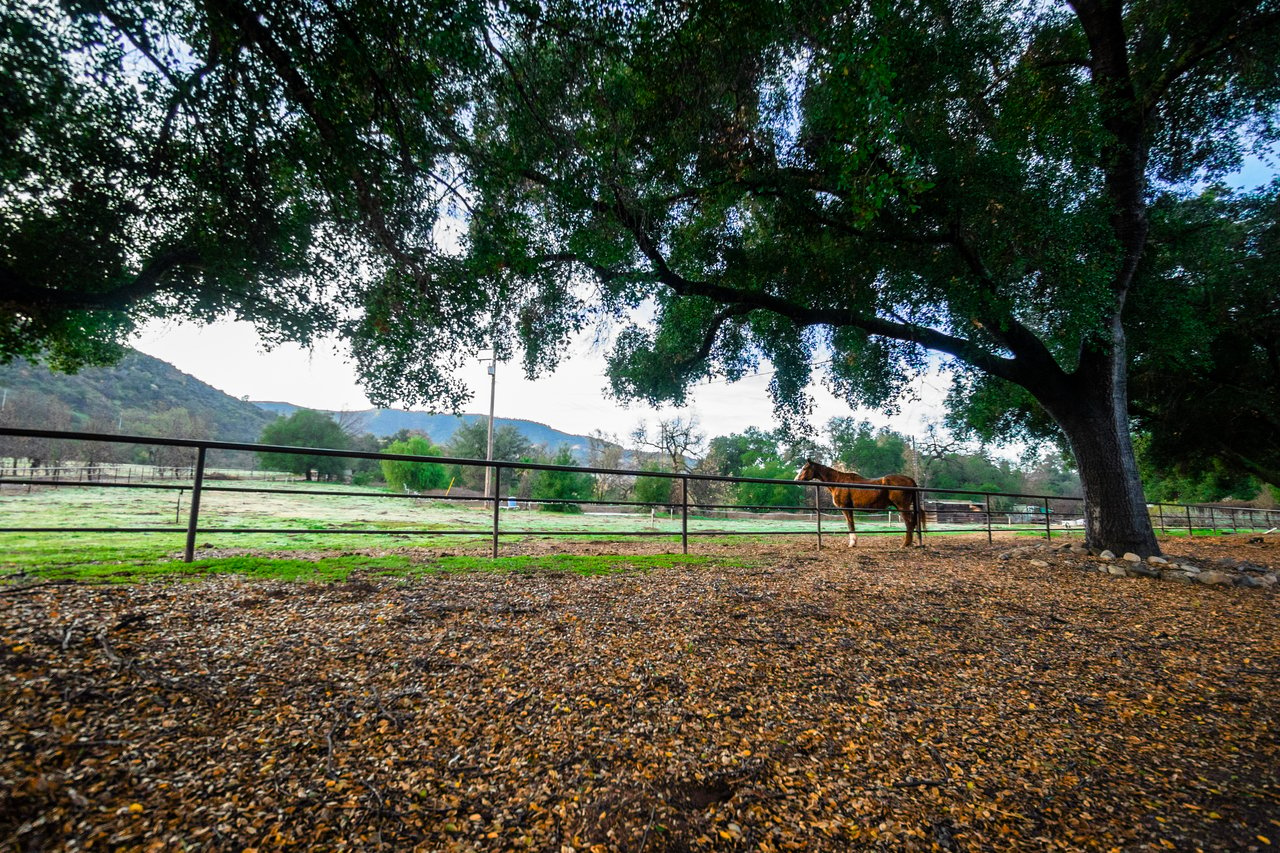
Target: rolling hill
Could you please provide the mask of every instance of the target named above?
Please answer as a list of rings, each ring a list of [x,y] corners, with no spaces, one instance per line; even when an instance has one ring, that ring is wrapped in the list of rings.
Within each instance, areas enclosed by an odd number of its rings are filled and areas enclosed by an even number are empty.
[[[390,436],[403,429],[422,432],[438,445],[445,444],[461,424],[487,419],[487,415],[475,414],[441,414],[393,409],[370,409],[345,413],[359,419],[365,430],[379,437]],[[561,444],[568,444],[577,454],[585,454],[589,443],[586,436],[567,433],[538,422],[509,418],[495,418],[495,427],[513,426],[535,445],[542,445],[554,452]],[[299,409],[295,405],[281,402],[259,401],[256,405],[269,412],[286,416]]]
[[[56,398],[71,410],[73,429],[86,429],[92,419],[119,423],[123,413],[132,410],[155,412],[181,407],[208,423],[216,440],[256,442],[266,424],[279,415],[289,415],[300,407],[286,402],[249,402],[225,393],[159,359],[132,350],[116,366],[86,368],[75,375],[61,374],[23,360],[0,366],[0,397],[11,407],[19,404],[25,392]],[[476,414],[451,415],[389,409],[372,409],[356,413],[364,430],[382,438],[404,429],[422,431],[436,444],[444,444],[461,424],[486,418]],[[562,444],[568,444],[579,458],[586,458],[588,437],[567,433],[534,421],[498,417],[497,426],[512,425],[534,444],[546,446],[552,452]],[[10,409],[3,420],[7,425],[40,428],[48,425],[23,418],[21,410]]]
[[[0,384],[11,405],[27,391],[55,398],[71,409],[74,429],[86,429],[91,419],[119,423],[122,414],[129,410],[158,412],[181,406],[209,424],[213,438],[230,441],[255,441],[272,415],[249,402],[233,397],[179,370],[168,363],[132,350],[114,366],[86,368],[76,374],[55,373],[43,366],[20,360],[0,367]],[[42,427],[46,424],[25,422],[20,410],[5,419],[13,426]]]

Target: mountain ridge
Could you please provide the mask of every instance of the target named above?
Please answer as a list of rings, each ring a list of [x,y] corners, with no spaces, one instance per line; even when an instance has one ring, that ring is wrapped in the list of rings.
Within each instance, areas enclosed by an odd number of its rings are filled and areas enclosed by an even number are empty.
[[[33,393],[56,399],[70,409],[72,429],[82,430],[108,422],[114,427],[134,412],[155,413],[183,407],[209,424],[212,439],[255,443],[272,417],[307,407],[281,401],[251,401],[230,395],[160,359],[132,349],[117,364],[109,366],[85,368],[74,374],[63,374],[21,359],[0,366],[0,391],[9,411],[0,406],[0,421],[11,427],[47,428],[36,412],[25,418],[20,408],[24,394]],[[362,428],[382,438],[404,429],[422,430],[436,444],[445,444],[461,424],[487,419],[487,415],[465,413],[459,415],[372,408],[351,414],[366,416]],[[494,419],[497,426],[512,425],[534,444],[553,452],[562,444],[568,444],[579,459],[586,459],[589,437],[570,433],[536,421],[506,417]],[[317,410],[334,415],[343,410]]]
[[[465,423],[487,420],[488,415],[471,413],[449,414],[397,409],[371,408],[362,410],[338,410],[316,409],[325,414],[364,417],[363,429],[379,437],[388,437],[403,429],[420,431],[437,444],[445,444],[456,430]],[[517,418],[495,417],[495,427],[514,426],[535,445],[541,445],[553,452],[562,444],[567,444],[577,454],[585,454],[589,446],[588,436],[565,432],[538,421]],[[250,401],[255,405],[267,411],[286,416],[303,407],[283,401]]]
[[[207,423],[214,438],[231,441],[256,441],[263,428],[271,419],[269,415],[246,401],[232,396],[166,362],[132,349],[115,365],[84,368],[73,374],[57,373],[44,366],[21,360],[0,366],[0,385],[10,406],[27,392],[57,399],[70,410],[72,429],[87,429],[93,421],[119,424],[135,412],[150,414],[182,407]],[[47,424],[29,422],[17,410],[4,419],[11,426],[43,427]]]

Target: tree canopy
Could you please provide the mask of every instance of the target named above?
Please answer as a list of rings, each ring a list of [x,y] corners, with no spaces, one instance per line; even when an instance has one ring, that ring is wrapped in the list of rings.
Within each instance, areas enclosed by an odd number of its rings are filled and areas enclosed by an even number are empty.
[[[48,356],[66,366],[102,357],[141,317],[243,315],[279,339],[341,329],[375,401],[456,406],[464,392],[454,368],[479,347],[520,348],[530,373],[555,363],[568,336],[596,319],[619,324],[609,372],[618,396],[679,403],[693,380],[741,376],[768,359],[777,414],[792,425],[808,414],[807,382],[817,366],[829,387],[849,403],[891,408],[933,350],[960,370],[955,406],[997,397],[1014,404],[985,409],[1040,419],[1060,430],[1081,468],[1091,543],[1152,553],[1156,550],[1129,435],[1130,311],[1184,285],[1182,275],[1146,275],[1157,201],[1235,168],[1249,149],[1275,142],[1280,13],[1273,2],[1075,1],[1069,4],[940,0],[629,4],[444,2],[250,5],[238,0],[196,4],[24,7],[4,11],[0,72],[11,101],[0,134],[0,271],[5,285],[0,353]]]
[[[483,460],[487,459],[488,443],[488,425],[485,419],[477,419],[460,424],[451,437],[447,446],[448,454],[453,457]],[[502,461],[522,461],[530,458],[538,452],[538,448],[512,424],[498,425],[493,432],[493,458]],[[482,466],[455,466],[454,474],[460,484],[472,489],[480,489],[486,483],[486,469]],[[503,469],[500,473],[504,483],[503,489],[509,489],[514,472],[510,469]]]
[[[345,449],[349,446],[350,438],[330,416],[310,409],[299,409],[287,417],[281,416],[264,427],[260,440],[264,444],[298,447],[337,449]],[[327,477],[341,474],[349,462],[340,457],[279,452],[258,453],[260,464],[267,469],[301,474],[311,481],[313,471]]]
[[[1133,370],[1133,411],[1138,427],[1147,435],[1144,456],[1153,469],[1178,477],[1221,482],[1217,491],[1240,489],[1244,478],[1255,478],[1280,487],[1280,366],[1280,185],[1278,181],[1258,192],[1233,195],[1216,186],[1188,199],[1164,198],[1153,209],[1153,240],[1146,274],[1179,281],[1179,288],[1147,288],[1133,313],[1133,325],[1142,342]]]
[[[558,501],[562,503],[549,503],[542,506],[545,511],[570,513],[581,512],[581,507],[570,501],[589,500],[593,497],[595,486],[592,474],[569,471],[547,470],[535,470],[530,473],[530,496],[533,500]],[[570,446],[562,445],[550,460],[551,464],[565,466],[577,466]]]

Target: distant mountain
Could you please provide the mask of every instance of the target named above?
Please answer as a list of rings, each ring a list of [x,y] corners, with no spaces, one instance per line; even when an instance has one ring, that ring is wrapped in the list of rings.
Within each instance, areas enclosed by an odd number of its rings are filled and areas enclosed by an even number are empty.
[[[461,425],[487,419],[487,415],[473,414],[452,415],[390,409],[371,409],[345,413],[346,417],[356,417],[364,430],[380,437],[390,436],[404,429],[422,432],[438,445],[444,445]],[[535,445],[543,445],[553,452],[563,444],[568,444],[578,458],[586,458],[589,440],[586,436],[567,433],[541,423],[521,419],[495,418],[495,427],[512,426]],[[282,402],[258,401],[256,405],[268,412],[288,416],[301,407]]]
[[[34,392],[59,399],[72,410],[74,428],[84,429],[92,418],[114,422],[128,409],[155,412],[181,407],[207,422],[215,439],[231,441],[256,441],[265,425],[273,419],[272,415],[249,402],[235,398],[179,370],[168,363],[136,351],[131,351],[115,366],[86,368],[74,375],[63,374],[20,360],[0,367],[0,393],[7,393],[9,403],[20,391]],[[39,428],[43,424],[23,423],[19,412],[14,424]]]
[[[113,430],[123,413],[131,409],[151,413],[181,407],[209,423],[214,440],[256,442],[265,426],[278,415],[289,415],[301,407],[285,402],[252,402],[235,398],[181,371],[166,362],[132,350],[117,365],[84,369],[75,375],[60,374],[22,360],[0,367],[0,392],[11,407],[22,392],[34,392],[58,399],[72,410],[73,429],[86,429],[91,419],[110,422]],[[383,438],[404,429],[424,432],[434,443],[444,445],[460,425],[488,417],[476,414],[448,415],[390,409],[373,409],[353,413],[359,429]],[[543,445],[553,452],[562,444],[568,444],[580,460],[587,459],[588,437],[567,433],[533,421],[497,417],[496,426],[512,425],[535,445]],[[18,411],[3,420],[17,426],[41,427],[46,424],[25,422]]]

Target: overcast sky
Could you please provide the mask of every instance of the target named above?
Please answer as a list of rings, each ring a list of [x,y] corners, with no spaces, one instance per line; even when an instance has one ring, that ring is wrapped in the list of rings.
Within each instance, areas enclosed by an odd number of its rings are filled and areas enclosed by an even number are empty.
[[[518,364],[498,364],[495,415],[532,420],[575,434],[587,434],[598,428],[625,438],[642,420],[653,425],[659,417],[695,413],[708,437],[739,432],[752,425],[766,430],[777,425],[767,391],[768,373],[730,384],[722,381],[696,387],[688,408],[655,410],[644,404],[624,405],[608,397],[602,352],[592,352],[589,334],[574,345],[556,372],[529,382]],[[345,357],[345,345],[335,340],[309,350],[288,344],[266,352],[251,324],[227,321],[206,326],[156,322],[146,327],[133,346],[229,394],[257,401],[283,401],[311,408],[360,410],[371,407]],[[925,420],[941,418],[941,403],[947,380],[936,373],[916,383],[921,401],[907,401],[900,416],[889,418],[871,410],[853,412],[818,385],[811,386],[817,405],[812,422],[820,428],[830,417],[854,415],[908,434],[923,434]],[[475,396],[465,412],[488,414],[489,388],[485,364],[477,360],[463,375]]]

